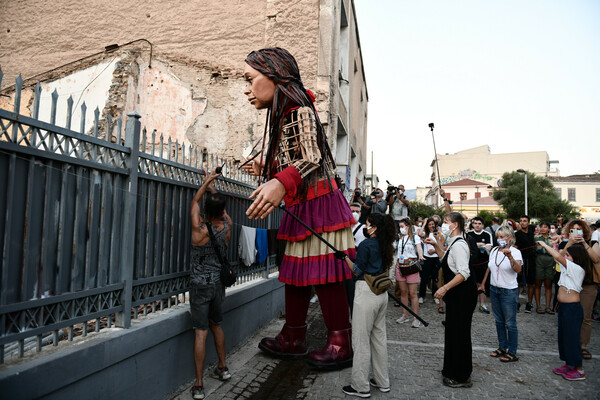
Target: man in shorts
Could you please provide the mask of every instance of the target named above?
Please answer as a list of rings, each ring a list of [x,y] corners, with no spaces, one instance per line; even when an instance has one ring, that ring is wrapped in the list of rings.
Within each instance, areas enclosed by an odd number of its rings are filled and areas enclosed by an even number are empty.
[[[217,248],[225,257],[227,244],[230,238],[232,221],[225,210],[226,199],[223,195],[217,193],[212,182],[221,175],[215,171],[208,176],[203,184],[196,193],[191,203],[192,241],[190,260],[190,307],[192,319],[192,325],[195,333],[194,354],[196,381],[192,389],[192,398],[197,399],[204,399],[203,373],[206,354],[206,341],[209,327],[213,335],[219,364],[212,371],[211,376],[220,380],[227,380],[232,377],[225,363],[225,335],[220,325],[222,321],[222,303],[225,296],[225,288],[220,281],[221,264],[217,255]],[[205,217],[201,217],[199,204],[207,189],[211,192],[205,199],[204,208]],[[209,232],[210,227],[214,233],[215,244],[211,238]]]

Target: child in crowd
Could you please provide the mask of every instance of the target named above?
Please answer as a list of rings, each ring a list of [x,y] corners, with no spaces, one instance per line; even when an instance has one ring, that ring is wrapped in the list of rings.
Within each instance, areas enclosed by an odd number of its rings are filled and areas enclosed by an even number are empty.
[[[582,380],[586,378],[582,365],[582,358],[580,332],[583,319],[583,309],[580,302],[580,293],[582,289],[582,285],[586,272],[589,273],[592,267],[591,259],[583,245],[577,244],[570,246],[563,257],[560,253],[542,241],[537,241],[538,245],[544,248],[561,266],[558,297],[559,304],[558,315],[558,343],[560,359],[566,362],[562,367],[553,369],[554,374],[561,375],[568,380]]]

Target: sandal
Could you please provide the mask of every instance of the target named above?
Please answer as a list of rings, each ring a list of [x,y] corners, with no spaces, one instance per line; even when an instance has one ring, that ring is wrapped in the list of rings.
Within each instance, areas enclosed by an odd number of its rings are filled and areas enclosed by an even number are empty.
[[[539,314],[544,314],[545,312],[543,308],[539,307],[538,307],[536,311]]]
[[[443,306],[439,306],[441,307],[438,307],[438,313],[443,314],[445,313],[444,307]]]
[[[582,355],[583,359],[588,360],[592,359],[592,354],[586,349],[582,349]]]
[[[516,354],[507,353],[499,360],[502,362],[508,363],[509,362],[515,362],[519,360],[519,359]]]
[[[499,348],[497,350],[493,351],[490,355],[491,357],[495,357],[495,358],[503,356],[508,353],[504,350]]]
[[[545,310],[546,313],[552,315],[556,314],[555,313],[550,307],[547,307]]]

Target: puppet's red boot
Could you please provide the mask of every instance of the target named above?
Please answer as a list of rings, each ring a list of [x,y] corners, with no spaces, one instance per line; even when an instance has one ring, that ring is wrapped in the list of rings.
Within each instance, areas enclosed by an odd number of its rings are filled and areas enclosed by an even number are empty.
[[[307,363],[311,366],[319,369],[334,370],[346,368],[352,366],[353,352],[351,339],[352,333],[351,328],[347,329],[335,331],[329,331],[328,336],[327,343],[323,349],[319,351],[313,351],[309,353]]]
[[[258,346],[261,350],[270,355],[277,358],[288,359],[294,359],[305,358],[308,353],[306,343],[306,337],[307,325],[296,327],[291,327],[286,324],[283,327],[281,332],[274,338],[263,338]]]

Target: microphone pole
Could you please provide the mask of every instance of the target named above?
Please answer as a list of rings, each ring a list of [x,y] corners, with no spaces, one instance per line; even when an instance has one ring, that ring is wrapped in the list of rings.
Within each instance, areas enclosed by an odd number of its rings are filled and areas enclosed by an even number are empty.
[[[439,163],[437,155],[436,145],[434,135],[434,123],[431,123],[428,125],[431,130],[433,143],[434,148],[436,165],[438,182],[438,194],[441,189],[441,181],[439,169]]]

